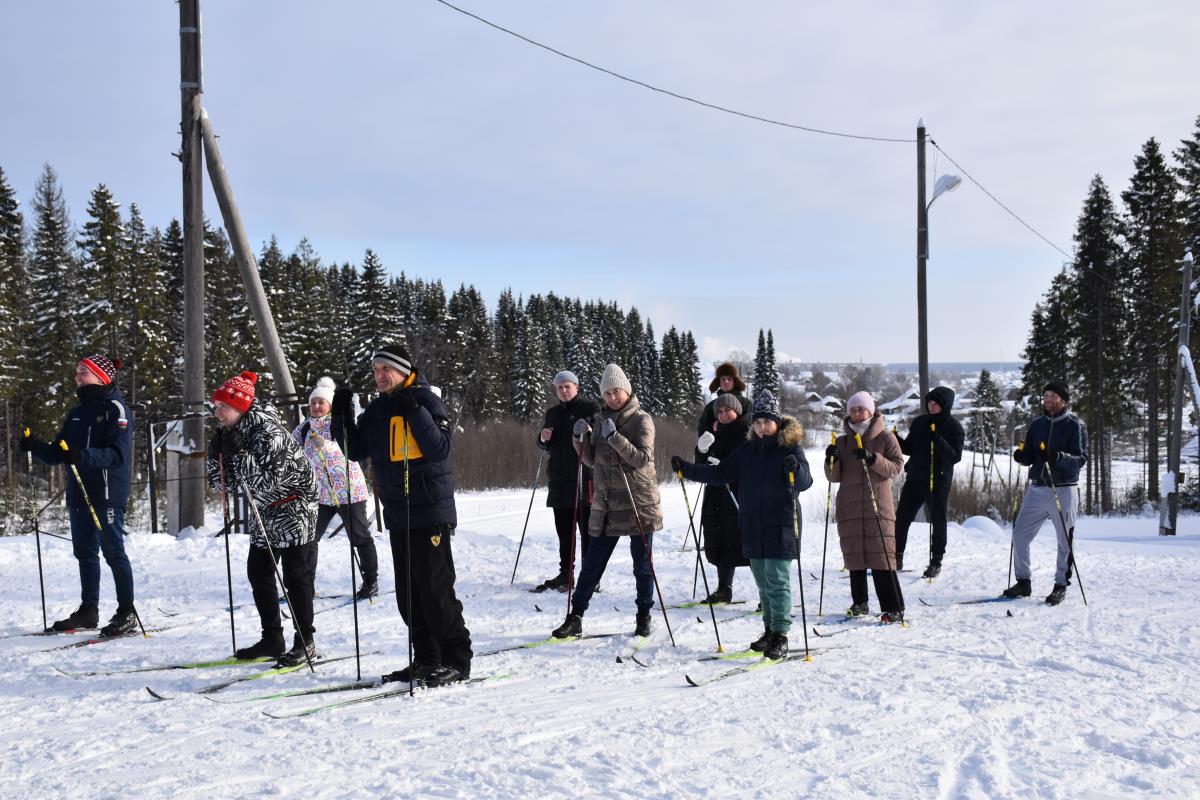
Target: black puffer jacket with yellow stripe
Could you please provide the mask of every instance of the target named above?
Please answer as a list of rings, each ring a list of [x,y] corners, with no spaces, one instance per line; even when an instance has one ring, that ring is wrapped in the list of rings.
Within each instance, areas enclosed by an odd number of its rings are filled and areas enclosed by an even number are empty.
[[[406,524],[406,501],[408,505],[408,524],[412,530],[444,525],[455,526],[457,521],[454,497],[454,482],[451,455],[452,430],[447,411],[443,402],[419,373],[414,372],[405,386],[393,392],[375,397],[356,421],[344,426],[350,460],[361,462],[369,458],[383,505],[385,520],[390,531],[403,531]],[[406,416],[400,411],[396,398],[399,392],[409,393],[419,406]],[[341,442],[343,420],[335,415],[331,433]],[[405,458],[408,462],[408,491],[405,490]]]

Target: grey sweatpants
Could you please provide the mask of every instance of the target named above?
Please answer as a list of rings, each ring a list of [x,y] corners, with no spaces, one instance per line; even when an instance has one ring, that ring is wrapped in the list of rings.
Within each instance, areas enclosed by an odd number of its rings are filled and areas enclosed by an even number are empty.
[[[1014,561],[1014,573],[1017,579],[1031,579],[1030,546],[1045,521],[1050,519],[1057,533],[1058,547],[1055,580],[1056,585],[1066,585],[1070,551],[1066,530],[1062,529],[1062,523],[1052,490],[1047,486],[1031,485],[1027,489],[1013,529]],[[1079,486],[1063,486],[1056,489],[1068,529],[1074,529],[1079,501]]]

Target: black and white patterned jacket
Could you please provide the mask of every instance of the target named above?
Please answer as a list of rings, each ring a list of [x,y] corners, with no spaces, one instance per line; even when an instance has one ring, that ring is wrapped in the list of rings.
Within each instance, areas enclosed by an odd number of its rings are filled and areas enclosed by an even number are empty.
[[[303,545],[314,539],[317,497],[314,474],[303,453],[281,421],[274,409],[262,405],[256,400],[233,428],[244,444],[243,448],[224,464],[224,488],[230,493],[248,486],[265,529],[265,535],[274,549]],[[210,452],[206,462],[209,483],[215,488],[221,489],[221,461]],[[252,510],[249,521],[253,545],[265,548],[264,536]]]

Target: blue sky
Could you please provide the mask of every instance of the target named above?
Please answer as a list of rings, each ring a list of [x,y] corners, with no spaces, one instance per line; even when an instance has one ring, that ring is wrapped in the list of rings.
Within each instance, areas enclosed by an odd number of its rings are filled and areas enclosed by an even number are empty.
[[[734,346],[752,350],[758,328],[774,328],[778,351],[801,359],[915,361],[915,145],[838,139],[751,122],[648,92],[524,44],[432,1],[352,2],[204,2],[205,97],[253,244],[275,233],[286,250],[306,235],[325,261],[359,261],[370,246],[394,272],[478,285],[492,303],[501,289],[616,299],[649,315],[660,333],[672,324],[693,330],[705,356],[718,359]],[[1155,135],[1168,151],[1192,133],[1200,108],[1192,36],[1200,19],[1195,3],[840,4],[685,2],[462,2],[465,8],[566,52],[682,94],[796,124],[885,137],[912,138],[918,117],[952,157],[1051,240],[1067,250],[1089,181],[1099,172],[1118,196],[1144,140]],[[103,180],[122,203],[137,202],[150,224],[164,224],[180,212],[178,18],[173,2],[8,4],[0,16],[0,166],[26,203],[44,161],[60,173],[74,222],[82,223],[90,190]],[[1014,360],[1024,345],[1029,313],[1064,258],[1001,211],[974,186],[965,184],[931,209],[930,356],[933,361]],[[929,180],[954,168],[930,149]],[[205,210],[220,217],[210,194]]]

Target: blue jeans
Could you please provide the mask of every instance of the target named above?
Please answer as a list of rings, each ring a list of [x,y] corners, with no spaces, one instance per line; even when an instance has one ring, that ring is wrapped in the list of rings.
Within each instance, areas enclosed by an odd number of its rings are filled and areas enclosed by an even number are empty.
[[[636,606],[639,613],[648,612],[654,605],[654,585],[650,562],[653,533],[648,533],[645,538],[649,548],[643,546],[642,536],[638,535],[623,537],[602,535],[592,538],[585,552],[578,581],[572,599],[572,612],[582,616],[587,610],[590,600],[619,541],[624,538],[628,538],[636,585]]]
[[[112,571],[116,588],[118,606],[122,608],[133,607],[134,598],[133,573],[123,545],[124,527],[124,508],[96,508],[103,529],[98,531],[90,513],[87,508],[79,509],[70,507],[69,514],[74,555],[79,563],[82,604],[99,607],[100,562],[99,557],[101,553]]]

